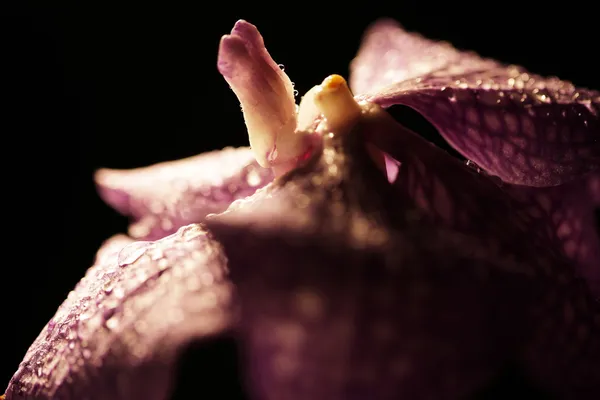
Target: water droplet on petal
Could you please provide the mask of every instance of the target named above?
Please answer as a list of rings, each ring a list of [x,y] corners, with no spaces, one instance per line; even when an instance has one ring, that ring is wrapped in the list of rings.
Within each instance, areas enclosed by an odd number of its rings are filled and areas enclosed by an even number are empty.
[[[254,169],[250,171],[246,177],[247,182],[249,186],[254,187],[258,186],[259,185],[261,180],[260,177],[259,173],[255,170]]]
[[[466,166],[474,170],[478,173],[482,172],[481,171],[481,169],[474,161],[470,160],[467,160],[465,163]]]
[[[53,319],[49,321],[47,327],[47,335],[51,335],[56,325],[55,321]]]
[[[107,320],[106,323],[106,327],[111,330],[113,330],[117,328],[119,324],[118,318],[113,316],[113,317]]]
[[[123,267],[130,265],[134,263],[144,255],[148,248],[151,244],[151,242],[136,242],[127,246],[120,251],[118,258],[118,266]]]
[[[108,295],[109,294],[112,292],[113,288],[113,283],[112,281],[108,281],[103,285],[103,289],[104,293]]]

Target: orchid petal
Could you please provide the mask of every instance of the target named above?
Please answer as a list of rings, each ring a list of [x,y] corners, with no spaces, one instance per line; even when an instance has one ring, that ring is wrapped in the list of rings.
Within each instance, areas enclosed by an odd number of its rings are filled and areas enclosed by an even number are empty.
[[[368,140],[394,157],[400,164],[400,172],[393,184],[399,190],[399,194],[420,209],[429,220],[436,224],[450,227],[459,232],[489,239],[500,252],[511,252],[533,264],[552,265],[570,269],[575,266],[577,273],[582,275],[593,293],[600,299],[600,244],[593,217],[594,203],[588,181],[582,180],[551,188],[536,188],[512,185],[499,185],[486,174],[469,168],[440,149],[427,143],[417,135],[392,122],[386,131],[381,129],[368,136]],[[542,261],[540,255],[547,253],[549,257]],[[547,249],[562,249],[562,251],[551,251]]]
[[[448,68],[456,74],[462,74],[499,65],[495,61],[483,59],[473,53],[459,52],[450,44],[446,42],[434,42],[418,34],[404,31],[396,21],[389,19],[382,19],[371,25],[364,34],[361,46],[356,56],[350,64],[350,85],[355,94],[376,93],[393,84],[415,78],[428,75],[432,72]]]
[[[534,232],[548,239],[548,247],[560,249],[562,256],[570,260],[577,272],[584,277],[587,284],[596,298],[600,299],[600,240],[597,227],[594,218],[594,210],[597,205],[593,197],[593,193],[585,179],[554,187],[533,189],[529,187],[508,185],[502,189],[516,201],[514,214],[521,217],[530,232]]]
[[[506,303],[498,313],[490,313],[482,306],[496,290],[470,281],[475,271],[491,268],[484,259],[465,261],[466,255],[436,241],[437,233],[425,229],[422,236],[398,237],[388,245],[395,253],[384,253],[377,242],[385,238],[386,231],[344,201],[328,204],[319,200],[320,193],[341,194],[326,182],[312,188],[304,186],[310,182],[296,179],[276,190],[258,193],[246,205],[206,221],[224,246],[232,267],[232,278],[238,283],[242,316],[241,330],[248,361],[249,381],[258,399],[313,399],[416,398],[427,395],[437,398],[450,391],[454,394],[466,393],[491,378],[505,357],[506,343],[496,336],[489,317],[493,314],[496,322],[507,321],[505,311],[511,308],[513,321],[504,326],[518,327],[519,311]],[[431,385],[450,373],[457,386]],[[433,243],[436,250],[422,248],[422,243]],[[469,265],[463,272],[454,272],[457,265]],[[516,292],[511,301],[516,306],[521,298]],[[474,367],[464,369],[463,361]],[[316,175],[312,178],[328,178]]]
[[[592,398],[599,388],[577,379],[582,374],[591,374],[593,380],[599,380],[600,368],[589,365],[600,365],[600,340],[587,338],[587,332],[600,332],[600,268],[600,244],[593,218],[593,185],[587,180],[580,180],[556,187],[540,188],[502,184],[498,185],[486,174],[466,167],[433,145],[425,145],[424,140],[402,127],[379,124],[379,129],[366,127],[368,140],[400,162],[400,173],[393,185],[402,198],[408,198],[432,222],[439,226],[446,226],[484,241],[497,255],[487,257],[519,260],[519,271],[533,277],[532,283],[542,283],[545,287],[534,302],[533,339],[526,352],[525,362],[533,375],[557,392],[577,393],[583,398]],[[548,333],[549,328],[570,331],[579,323],[586,325],[581,330],[581,336],[560,337]],[[572,347],[585,350],[574,358],[564,346],[564,339],[576,342]],[[552,317],[561,308],[565,309],[560,318]],[[561,369],[565,362],[569,363],[568,372]],[[563,374],[571,376],[565,380]]]
[[[521,215],[513,213],[514,204],[513,199],[486,174],[477,172],[409,130],[398,124],[382,111],[365,120],[363,128],[367,132],[365,140],[399,163],[399,172],[392,185],[403,203],[398,207],[417,207],[424,218],[437,225],[447,227],[463,234],[479,237],[496,247],[500,252],[517,254],[521,259],[532,257],[532,247],[551,248],[552,244],[543,237],[538,238],[534,237],[528,242],[522,242],[522,236],[531,236],[531,228]],[[559,260],[551,259],[555,264]]]
[[[130,226],[129,233],[133,238],[154,240],[174,232],[180,227],[191,223],[200,222],[209,214],[222,212],[235,200],[250,195],[273,179],[272,172],[259,166],[254,159],[253,154],[249,148],[227,149],[207,153],[181,160],[156,164],[152,166],[130,170],[100,170],[95,177],[99,192],[104,200],[122,214],[132,217],[135,222]]]
[[[466,275],[491,268],[485,260],[469,261],[469,271],[465,275],[451,273],[453,268],[466,260],[443,245],[444,253],[419,249],[417,258],[403,259],[407,264],[386,265],[383,259],[363,250],[350,250],[329,244],[330,235],[312,237],[284,231],[266,234],[249,226],[221,227],[219,232],[237,267],[250,271],[256,265],[255,274],[245,277],[239,287],[242,304],[242,328],[244,349],[248,356],[249,381],[258,399],[334,399],[361,400],[365,398],[419,398],[422,394],[440,398],[450,392],[457,395],[467,393],[490,379],[504,361],[506,344],[495,335],[491,315],[499,322],[511,320],[502,311],[516,308],[504,303],[503,310],[494,313],[480,305],[488,303],[491,293],[501,294],[502,290],[491,290],[488,285],[469,284]],[[423,267],[438,266],[441,270],[427,272],[419,279],[409,272],[401,272],[405,266],[413,273],[418,261]],[[414,249],[419,239],[395,242],[397,249]],[[431,385],[431,381],[440,382],[448,376],[457,386]],[[512,327],[518,327],[519,313],[515,312]],[[422,243],[430,239],[425,233],[420,239]],[[515,306],[521,298],[512,298]],[[232,247],[238,242],[238,253]],[[236,256],[241,250],[243,258]]]
[[[567,182],[598,168],[600,164],[600,92],[579,88],[557,78],[546,78],[531,74],[522,68],[514,66],[505,66],[493,61],[483,59],[472,53],[461,52],[444,43],[430,41],[418,35],[405,32],[401,27],[387,21],[373,28],[353,65],[357,76],[353,80],[360,88],[363,81],[373,83],[365,74],[369,66],[380,76],[385,77],[374,84],[375,88],[358,97],[372,101],[384,107],[400,104],[409,106],[423,114],[452,146],[489,173],[500,177],[505,182],[534,186],[552,186]]]
[[[505,361],[524,363],[530,374],[549,388],[584,393],[598,388],[596,383],[574,383],[572,379],[598,362],[600,340],[579,339],[573,331],[568,338],[583,350],[571,362],[572,371],[557,366],[569,357],[557,337],[539,337],[538,321],[569,331],[574,324],[582,324],[587,332],[598,332],[600,325],[589,316],[600,315],[600,310],[567,262],[545,242],[512,217],[512,198],[486,177],[479,175],[448,157],[425,170],[419,178],[446,186],[447,196],[435,190],[424,193],[431,205],[457,200],[452,215],[466,214],[464,221],[444,220],[436,208],[421,207],[414,195],[395,183],[391,186],[361,148],[336,148],[335,139],[324,145],[323,156],[205,222],[223,245],[231,264],[232,279],[238,284],[242,310],[241,328],[249,358],[249,370],[258,396],[267,399],[360,399],[368,395],[375,398],[460,397],[489,379]],[[411,154],[430,163],[441,155],[438,149],[396,124],[383,126],[368,120],[359,127],[371,143],[400,161],[400,172],[415,161],[404,156]],[[552,307],[574,307],[566,320],[554,309],[543,308],[549,298],[554,298]],[[456,387],[430,385],[446,374],[455,374]],[[542,356],[554,361],[553,367],[537,362]],[[523,344],[532,350],[525,355],[520,352]],[[468,182],[452,189],[462,178]],[[460,356],[448,350],[460,348]]]
[[[96,261],[31,346],[7,390],[7,400],[39,398],[74,400],[85,399],[144,400],[163,400],[172,389],[174,365],[181,350],[190,343],[219,333],[229,327],[231,315],[232,287],[227,280],[226,262],[219,247],[197,224],[181,228],[176,234],[155,242],[134,242],[129,238],[118,236],[108,241],[99,251]]]
[[[230,86],[241,103],[251,147],[259,164],[264,167],[280,167],[285,164],[294,163],[306,153],[310,147],[310,139],[304,131],[296,131],[297,121],[293,85],[289,78],[271,57],[265,47],[263,39],[255,26],[243,20],[239,20],[235,25],[230,35],[223,36],[219,45],[218,69]]]

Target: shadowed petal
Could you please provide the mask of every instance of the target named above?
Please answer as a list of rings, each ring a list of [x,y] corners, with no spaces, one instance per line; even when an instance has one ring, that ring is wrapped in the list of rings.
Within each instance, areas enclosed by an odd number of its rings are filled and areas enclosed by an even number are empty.
[[[524,206],[504,191],[504,187],[486,173],[469,168],[451,156],[395,122],[382,111],[380,116],[390,121],[386,124],[382,123],[383,119],[365,120],[366,139],[399,162],[399,173],[392,185],[401,201],[396,207],[415,207],[420,211],[421,219],[441,227],[446,227],[457,233],[472,236],[483,242],[490,252],[489,256],[494,259],[506,258],[506,266],[519,259],[519,268],[528,267],[521,273],[532,274],[539,272],[549,275],[557,274],[563,270],[572,275],[570,266],[558,250],[556,241],[548,236],[545,226],[546,220],[542,218],[541,226],[532,226],[531,215],[525,211],[515,212]]]
[[[600,208],[600,173],[594,173],[589,175],[588,182],[588,191],[593,200],[595,206]]]
[[[222,212],[234,201],[252,194],[257,189],[269,183],[273,177],[272,172],[259,166],[249,148],[227,149],[207,153],[181,160],[162,163],[147,167],[130,170],[112,170],[106,169],[98,171],[96,178],[99,193],[104,200],[122,214],[132,217],[134,221],[129,230],[130,235],[135,238],[154,240],[175,232],[179,227],[196,222],[201,222],[208,214]]]
[[[384,129],[373,129],[367,140],[383,149],[400,162],[400,172],[393,184],[403,198],[407,198],[423,212],[432,222],[453,228],[459,232],[489,238],[494,246],[501,252],[510,252],[535,264],[554,265],[555,271],[575,268],[576,273],[582,275],[594,295],[600,299],[600,243],[593,213],[595,208],[593,180],[582,179],[555,187],[544,188],[499,184],[485,173],[468,168],[443,151],[425,142],[415,134],[392,122]],[[542,260],[544,254],[549,257]]]
[[[471,53],[457,51],[446,44],[437,43],[405,31],[398,26],[387,21],[373,28],[354,64],[355,71],[359,73],[357,80],[363,79],[360,71],[367,70],[369,65],[380,76],[391,77],[359,97],[387,107],[396,104],[408,105],[423,114],[452,146],[489,173],[498,176],[506,182],[534,186],[551,186],[572,180],[589,171],[597,170],[600,163],[600,92],[579,88],[557,78],[546,78],[529,73],[520,67],[503,65],[482,59]]]
[[[597,205],[586,180],[580,180],[566,184],[549,188],[538,188],[534,189],[529,187],[508,185],[502,189],[515,200],[515,214],[523,219],[530,232],[535,232],[548,240],[548,246],[561,250],[562,255],[570,260],[579,274],[583,276],[596,298],[600,299],[600,242],[594,212]]]
[[[434,190],[423,193],[430,205],[453,201],[453,214],[466,213],[465,225],[438,222],[433,208],[420,207],[414,195],[388,182],[368,159],[361,141],[357,146],[338,138],[326,139],[322,156],[220,215],[206,220],[208,225],[222,243],[231,262],[232,279],[239,284],[242,312],[242,325],[253,385],[262,399],[347,399],[407,397],[462,398],[491,378],[504,362],[513,361],[525,367],[532,378],[549,390],[579,392],[582,399],[597,390],[597,380],[577,381],[579,374],[592,373],[599,364],[598,321],[592,320],[600,311],[567,262],[549,248],[531,243],[532,233],[519,224],[509,229],[512,199],[486,179],[455,162],[457,177],[443,171],[451,166],[442,160],[423,172],[425,186],[438,181],[449,191],[447,197]],[[401,157],[410,152],[422,160],[433,161],[440,151],[399,127],[395,129],[367,123],[361,127],[371,142],[400,161],[400,172],[410,160]],[[560,343],[566,337],[547,333],[544,337],[538,325],[542,323],[564,333],[578,353],[573,358]],[[584,325],[585,337],[578,338],[575,327]],[[479,219],[483,216],[490,224],[501,223],[500,227],[486,226]],[[571,307],[566,319],[561,307]],[[465,186],[452,187],[462,178]],[[459,194],[469,183],[469,190]]]
[[[426,230],[420,238],[413,231],[410,238],[397,233],[391,238],[383,216],[377,215],[378,201],[368,204],[358,191],[372,189],[364,186],[353,191],[333,176],[319,174],[295,178],[278,188],[269,188],[257,194],[244,205],[207,221],[224,246],[234,268],[232,277],[239,285],[242,313],[242,328],[244,344],[249,357],[249,381],[260,399],[313,399],[416,398],[427,395],[439,398],[455,398],[489,379],[504,357],[505,341],[495,335],[483,303],[489,302],[483,292],[492,293],[487,285],[471,282],[471,269],[488,268],[483,260],[471,262],[463,274],[451,272],[458,265],[467,262],[437,241],[435,232]],[[421,243],[436,243],[435,251],[421,249]],[[493,315],[499,323],[507,315],[500,310]],[[425,272],[418,273],[419,264]]]
[[[156,242],[133,242],[129,238],[118,236],[108,241],[99,252],[94,266],[90,268],[32,345],[7,389],[7,400],[32,399],[164,400],[169,394],[174,373],[174,364],[180,350],[191,342],[220,332],[229,326],[231,314],[232,287],[226,280],[226,263],[219,246],[198,226],[192,225],[180,229],[176,234]]]

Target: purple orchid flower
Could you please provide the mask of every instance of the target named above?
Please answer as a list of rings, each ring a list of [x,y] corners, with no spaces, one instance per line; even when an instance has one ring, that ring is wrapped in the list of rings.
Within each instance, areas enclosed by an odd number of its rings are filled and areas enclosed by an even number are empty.
[[[130,171],[102,170],[96,176],[101,197],[120,212],[134,218],[128,234],[111,237],[98,252],[95,262],[33,343],[6,390],[6,399],[84,399],[163,400],[174,391],[175,364],[189,344],[227,335],[239,343],[244,355],[244,389],[255,399],[462,399],[474,394],[508,365],[518,365],[535,384],[561,398],[596,399],[600,390],[600,244],[592,213],[600,202],[600,92],[578,88],[557,78],[545,78],[406,32],[392,21],[379,21],[368,30],[361,49],[351,65],[353,97],[344,79],[334,74],[305,94],[297,108],[291,81],[270,57],[255,26],[240,20],[220,44],[218,67],[242,104],[252,148],[226,150]],[[398,104],[412,107],[428,119],[452,147],[477,166],[475,170],[397,123],[383,108]]]

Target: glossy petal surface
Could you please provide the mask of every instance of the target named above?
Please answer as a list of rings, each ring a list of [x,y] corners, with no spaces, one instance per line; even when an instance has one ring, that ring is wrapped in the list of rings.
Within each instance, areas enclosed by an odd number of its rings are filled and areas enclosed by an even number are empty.
[[[153,240],[161,238],[176,231],[180,227],[191,223],[200,222],[209,214],[223,212],[234,200],[251,195],[254,191],[270,182],[273,177],[271,170],[260,167],[254,159],[253,152],[249,148],[227,149],[207,153],[181,160],[156,164],[152,166],[130,170],[100,170],[96,176],[99,193],[104,200],[122,214],[132,217],[134,222],[130,227],[129,233],[133,238]]]
[[[405,31],[395,20],[384,19],[376,22],[368,28],[363,37],[363,41],[357,55],[350,65],[350,85],[355,94],[379,93],[388,86],[419,77],[426,76],[435,71],[446,70],[450,68],[451,73],[462,74],[472,71],[494,67],[499,65],[496,61],[482,58],[473,53],[459,52],[449,42],[435,42],[426,38],[419,34]]]
[[[473,53],[457,51],[448,44],[428,40],[419,35],[406,32],[398,25],[385,21],[372,27],[352,66],[354,87],[365,92],[359,96],[386,107],[398,104],[410,106],[427,118],[453,147],[491,174],[496,175],[506,182],[534,186],[552,186],[573,180],[585,173],[599,169],[600,160],[600,92],[580,88],[554,77],[548,78],[529,73],[521,67],[503,65],[494,61],[484,60]]]
[[[156,242],[134,242],[125,236],[117,236],[107,242],[99,251],[95,265],[90,268],[30,348],[7,389],[7,400],[33,399],[164,400],[171,389],[170,385],[175,371],[173,365],[181,349],[191,342],[219,332],[229,325],[231,315],[232,287],[226,280],[226,265],[219,246],[198,226],[192,225],[181,229],[175,234]]]

